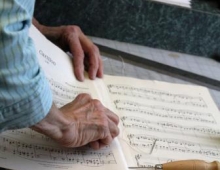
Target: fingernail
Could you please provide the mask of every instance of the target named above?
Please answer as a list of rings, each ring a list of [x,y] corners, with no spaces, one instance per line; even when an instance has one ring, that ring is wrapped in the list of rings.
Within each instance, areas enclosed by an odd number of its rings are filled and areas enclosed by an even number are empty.
[[[95,76],[93,72],[91,75],[90,73],[90,79],[94,80],[95,78]]]
[[[82,82],[84,81],[84,77],[82,76],[78,76],[77,79]]]

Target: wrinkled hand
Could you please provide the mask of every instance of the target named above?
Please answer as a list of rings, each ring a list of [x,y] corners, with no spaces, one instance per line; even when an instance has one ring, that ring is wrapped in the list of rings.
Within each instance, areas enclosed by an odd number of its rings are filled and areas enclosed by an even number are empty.
[[[91,97],[87,94],[80,94],[73,102],[68,104],[61,108],[61,110],[68,118],[74,122],[71,126],[74,127],[74,137],[73,142],[71,141],[67,135],[67,139],[66,142],[74,145],[76,146],[80,146],[85,145],[85,144],[90,142],[90,144],[93,148],[97,149],[103,146],[110,144],[114,138],[118,135],[119,131],[117,126],[119,122],[119,120],[117,116],[112,112],[106,108],[97,100],[91,99]],[[70,141],[68,142],[67,142],[69,139]]]
[[[78,80],[83,81],[84,79],[84,70],[88,70],[89,77],[90,79],[94,79],[97,77],[102,78],[103,76],[103,65],[99,51],[99,50],[96,45],[94,45],[92,41],[86,36],[85,35],[78,26],[73,25],[67,26],[53,27],[49,27],[39,24],[39,22],[34,19],[33,20],[33,24],[49,39],[56,44],[65,51],[68,51],[72,53],[73,57],[73,61],[74,71],[75,75]],[[85,64],[85,68],[87,69],[84,69],[84,63]]]
[[[74,101],[60,108],[61,113],[57,113],[56,109],[52,108],[51,112],[40,122],[36,125],[31,128],[50,137],[56,141],[60,144],[66,147],[77,147],[82,146],[88,144],[94,149],[98,149],[102,147],[110,144],[115,137],[119,134],[119,130],[117,126],[119,122],[118,116],[117,116],[112,112],[106,108],[97,100],[93,99],[87,94],[81,94],[76,97]]]
[[[96,45],[93,44],[91,40],[86,37],[79,27],[75,26],[62,26],[57,28],[61,30],[57,32],[59,36],[57,40],[58,40],[57,44],[63,49],[65,50],[69,50],[72,54],[74,56],[73,59],[74,72],[78,80],[83,81],[84,77],[83,78],[84,67],[84,63],[87,71],[88,71],[89,77],[91,79],[95,79],[95,77],[97,77],[101,78],[103,75],[103,66],[99,50]]]

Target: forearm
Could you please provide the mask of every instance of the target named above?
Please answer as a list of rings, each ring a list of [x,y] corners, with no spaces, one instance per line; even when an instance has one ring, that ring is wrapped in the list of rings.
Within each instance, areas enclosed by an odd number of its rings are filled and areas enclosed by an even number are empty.
[[[28,32],[32,17],[32,11],[27,9],[34,6],[34,1],[27,1],[24,6],[23,0],[2,0],[0,3],[0,21],[1,25],[0,30],[0,44],[1,48],[0,53],[0,95],[0,132],[5,130],[23,128],[31,126],[35,124],[45,117],[52,105],[52,97],[48,83],[39,65],[33,41],[28,36]]]

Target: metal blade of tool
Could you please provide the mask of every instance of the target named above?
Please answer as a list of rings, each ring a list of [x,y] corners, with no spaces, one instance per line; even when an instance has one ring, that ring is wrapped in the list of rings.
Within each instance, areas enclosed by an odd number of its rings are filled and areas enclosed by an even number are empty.
[[[142,57],[137,55],[132,54],[122,51],[108,47],[98,44],[96,44],[99,48],[102,54],[103,53],[109,57],[119,56],[127,60],[129,60],[136,64],[140,67],[143,67],[147,69],[151,70],[167,75],[184,80],[198,85],[205,86],[205,87],[219,91],[220,91],[220,81],[207,77],[200,75],[184,70],[174,67],[145,58]]]
[[[129,167],[129,169],[136,170],[155,170],[155,167]]]

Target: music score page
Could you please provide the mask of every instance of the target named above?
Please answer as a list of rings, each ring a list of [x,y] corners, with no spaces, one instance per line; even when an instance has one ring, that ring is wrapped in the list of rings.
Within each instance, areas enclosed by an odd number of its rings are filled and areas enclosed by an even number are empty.
[[[207,89],[203,87],[187,85],[173,84],[155,81],[139,80],[131,78],[105,76],[104,82],[112,105],[114,107],[120,118],[120,124],[121,132],[119,138],[120,143],[123,149],[124,156],[129,167],[153,166],[159,163],[163,163],[176,160],[191,159],[200,159],[208,161],[220,160],[220,114]]]

